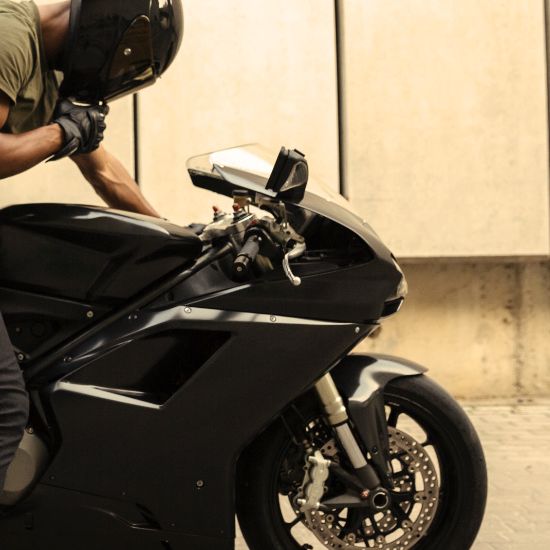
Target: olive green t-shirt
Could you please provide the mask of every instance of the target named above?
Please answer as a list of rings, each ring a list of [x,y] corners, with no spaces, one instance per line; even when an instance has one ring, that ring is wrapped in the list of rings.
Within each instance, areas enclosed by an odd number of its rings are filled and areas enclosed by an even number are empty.
[[[11,101],[10,113],[6,124],[0,131],[17,134],[38,128],[50,122],[58,95],[60,74],[49,69],[44,52],[37,5],[29,0],[0,0],[0,89]]]

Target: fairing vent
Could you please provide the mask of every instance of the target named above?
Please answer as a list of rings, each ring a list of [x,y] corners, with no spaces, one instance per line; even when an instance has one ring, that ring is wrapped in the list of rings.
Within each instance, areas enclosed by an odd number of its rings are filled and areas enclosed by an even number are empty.
[[[399,311],[404,301],[403,297],[397,299],[385,302],[383,310],[381,317],[385,318],[395,314]]]
[[[65,380],[71,384],[101,389],[101,391],[131,398],[156,405],[162,405],[180,389],[212,356],[229,338],[229,333],[217,331],[183,330],[175,330],[152,335],[133,341],[93,361]]]

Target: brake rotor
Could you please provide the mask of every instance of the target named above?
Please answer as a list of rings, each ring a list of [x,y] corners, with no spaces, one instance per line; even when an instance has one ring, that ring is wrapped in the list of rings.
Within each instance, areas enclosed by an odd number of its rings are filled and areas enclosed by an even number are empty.
[[[392,467],[394,465],[395,487],[391,494],[392,505],[384,512],[372,513],[363,509],[346,510],[330,513],[314,510],[303,513],[303,522],[315,535],[325,548],[350,550],[370,548],[385,550],[410,550],[425,535],[433,521],[436,513],[439,499],[439,484],[435,466],[425,449],[409,435],[400,430],[389,427],[389,444]],[[359,528],[355,526],[359,519]],[[357,519],[358,512],[362,516]]]

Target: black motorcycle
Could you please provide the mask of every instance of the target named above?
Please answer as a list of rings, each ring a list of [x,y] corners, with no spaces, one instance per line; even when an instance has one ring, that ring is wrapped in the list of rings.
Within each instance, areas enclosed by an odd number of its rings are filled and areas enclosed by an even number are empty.
[[[234,199],[229,213],[215,207],[212,223],[181,228],[166,221],[102,208],[56,204],[15,205],[0,211],[0,305],[33,402],[30,421],[1,499],[0,540],[1,550],[233,550],[236,515],[251,550],[339,549],[430,550],[464,550],[472,546],[482,519],[486,497],[486,468],[478,437],[462,409],[414,363],[389,356],[350,354],[351,350],[378,327],[381,320],[399,311],[407,291],[406,279],[392,254],[364,221],[351,212],[348,202],[309,180],[308,165],[300,151],[283,149],[277,157],[253,145],[193,158],[188,167],[194,184]]]

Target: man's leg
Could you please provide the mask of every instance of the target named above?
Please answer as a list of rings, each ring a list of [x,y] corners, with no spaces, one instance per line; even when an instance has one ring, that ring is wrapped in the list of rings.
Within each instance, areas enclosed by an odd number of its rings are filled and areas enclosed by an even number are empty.
[[[0,315],[0,493],[3,488],[7,471],[15,455],[24,432],[28,418],[29,402],[21,371],[14,355],[12,346],[1,313]]]

